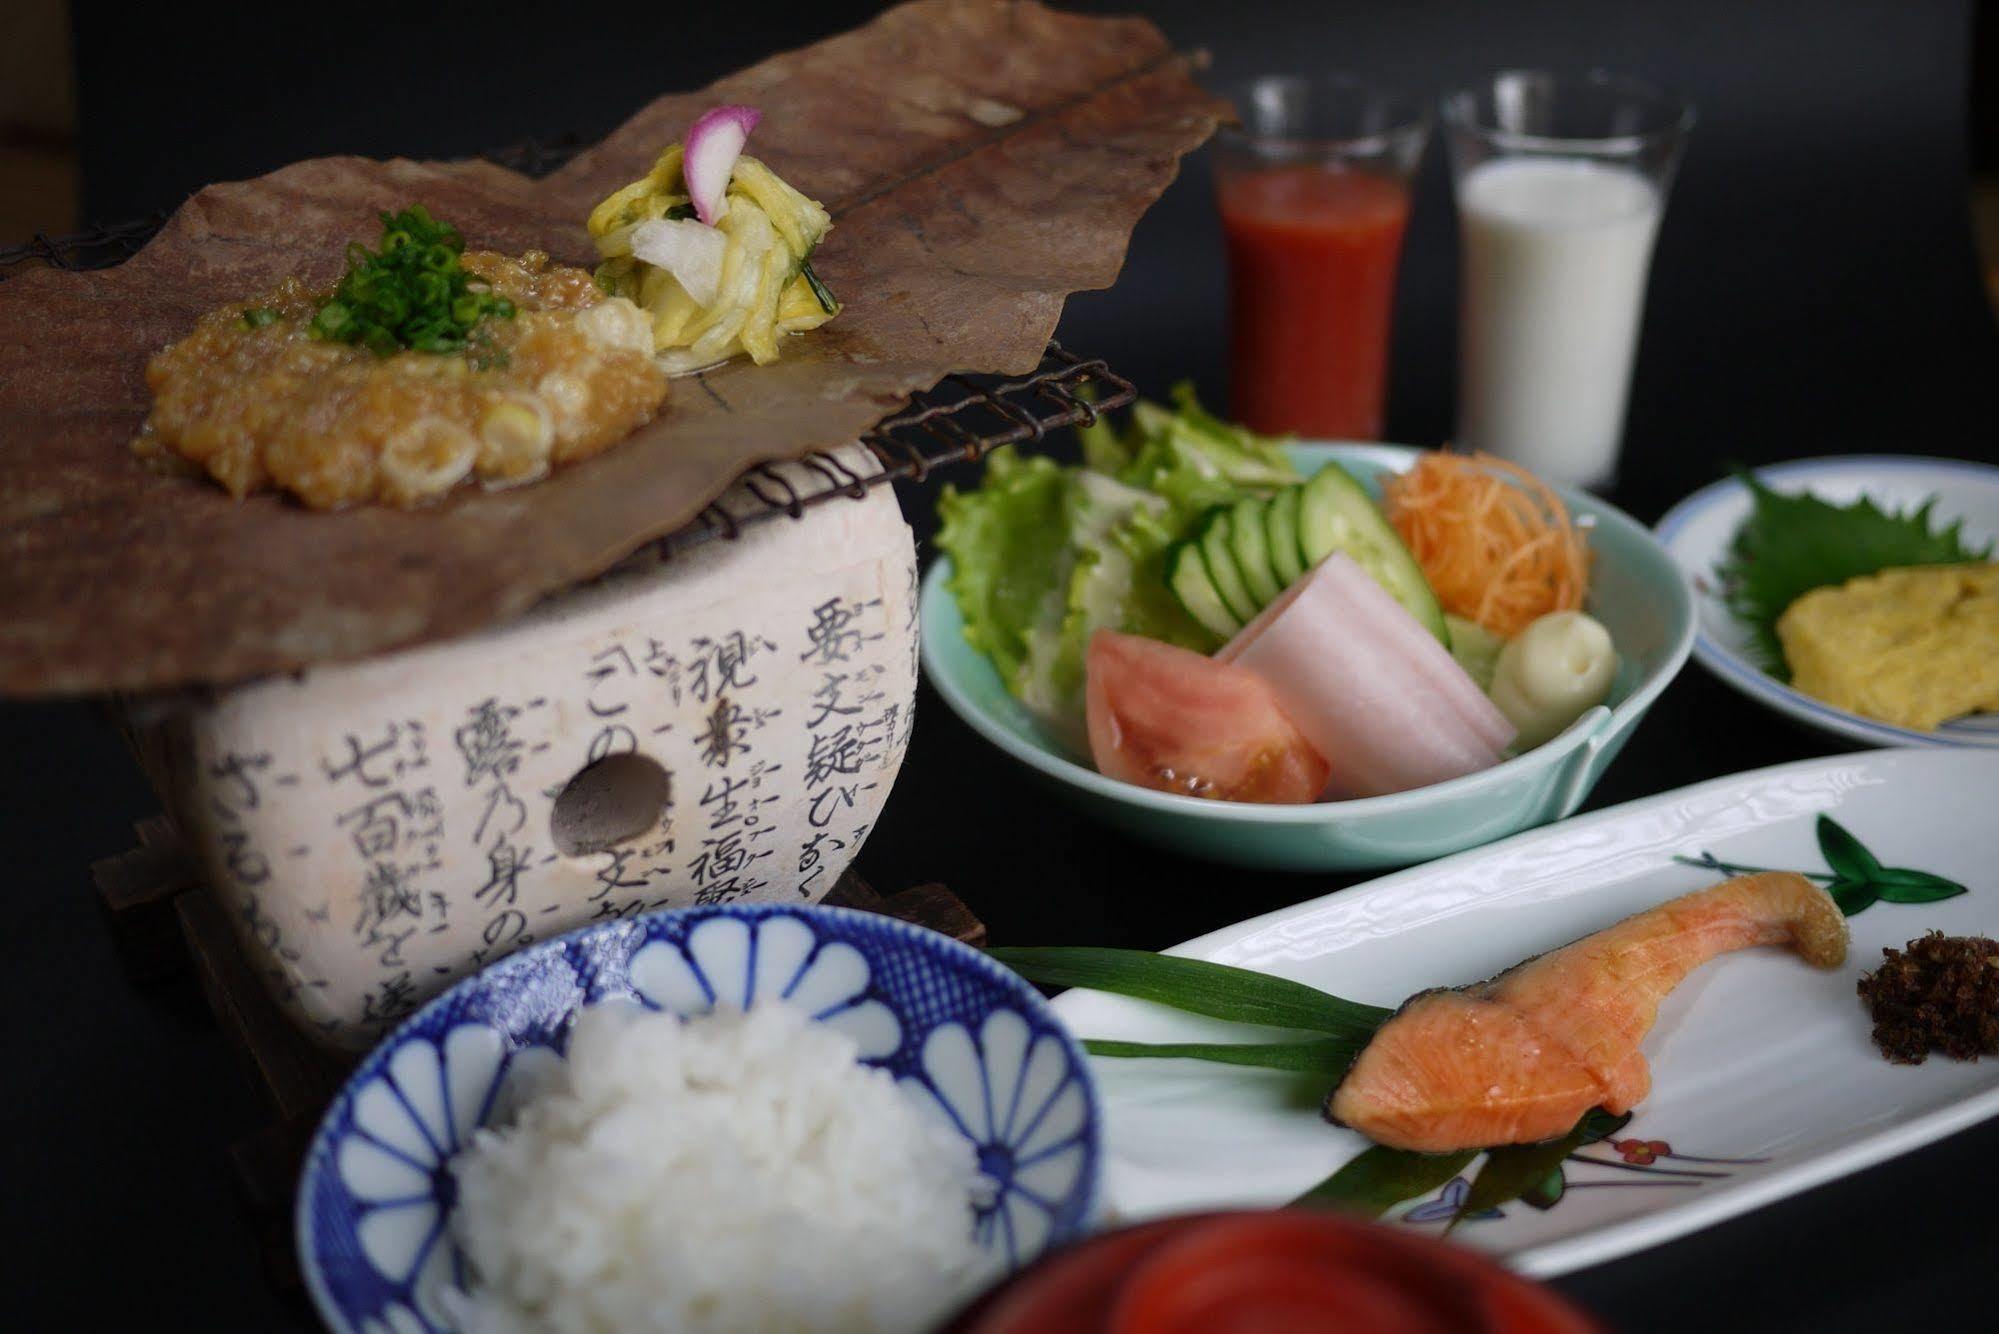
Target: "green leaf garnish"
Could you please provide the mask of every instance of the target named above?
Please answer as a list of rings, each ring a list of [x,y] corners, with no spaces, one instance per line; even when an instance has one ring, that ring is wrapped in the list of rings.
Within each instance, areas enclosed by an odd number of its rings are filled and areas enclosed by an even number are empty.
[[[464,350],[473,328],[486,318],[512,318],[516,313],[513,302],[493,294],[462,267],[463,238],[454,227],[434,219],[420,203],[395,214],[382,213],[383,233],[379,253],[353,242],[347,247],[347,272],[333,294],[320,306],[309,326],[313,338],[363,346],[382,356],[406,349],[436,353]]]
[[[1566,1177],[1564,1168],[1558,1165],[1541,1181],[1520,1194],[1521,1202],[1537,1210],[1546,1211],[1558,1204],[1566,1191]]]
[[[1539,1187],[1578,1148],[1606,1137],[1629,1122],[1630,1116],[1613,1117],[1599,1109],[1591,1109],[1563,1138],[1538,1144],[1504,1146],[1490,1150],[1448,1227],[1453,1228],[1467,1217],[1499,1207]]]
[[[1445,1184],[1479,1156],[1480,1149],[1433,1155],[1376,1145],[1364,1151],[1323,1182],[1292,1202],[1297,1206],[1333,1208],[1375,1219],[1400,1203],[1418,1198]],[[1524,1197],[1538,1208],[1551,1207],[1565,1188],[1560,1165],[1571,1151],[1613,1135],[1630,1121],[1630,1114],[1613,1116],[1597,1107],[1584,1115],[1564,1138],[1537,1145],[1507,1146],[1491,1150],[1460,1211],[1459,1218]]]
[[[1320,1075],[1338,1079],[1350,1066],[1364,1044],[1354,1041],[1334,1039],[1268,1043],[1143,1043],[1101,1039],[1084,1039],[1083,1046],[1090,1055],[1113,1058],[1191,1059],[1225,1064]]]
[[[1884,867],[1859,839],[1829,816],[1821,814],[1816,825],[1820,850],[1836,877],[1827,889],[1844,913],[1850,917],[1879,901],[1903,904],[1923,904],[1951,898],[1969,892],[1963,884],[1929,872],[1907,868]]]
[[[987,950],[992,957],[1030,981],[1051,986],[1079,987],[1148,1000],[1188,1012],[1236,1022],[1320,1032],[1363,1044],[1393,1011],[1349,1001],[1301,983],[1254,971],[1211,962],[1144,951],[1088,947],[997,947]]]
[[[826,313],[830,315],[838,313],[838,304],[829,290],[817,274],[808,257],[801,261],[800,272],[806,280],[816,299]]]
[[[1633,1118],[1633,1113],[1612,1114],[1598,1106],[1587,1112],[1578,1124],[1577,1130],[1581,1133],[1580,1146],[1588,1146],[1608,1138],[1625,1128]]]
[[[1866,498],[1838,507],[1808,494],[1786,495],[1771,490],[1749,471],[1741,476],[1755,503],[1750,517],[1737,533],[1729,555],[1715,567],[1727,606],[1751,629],[1754,651],[1770,674],[1789,679],[1775,624],[1792,602],[1811,590],[1891,568],[1992,560],[1992,546],[1968,547],[1961,538],[1961,521],[1937,528],[1930,519],[1935,498],[1906,513],[1885,511]]]
[[[1816,828],[1817,841],[1829,867],[1838,879],[1863,884],[1872,883],[1882,869],[1879,862],[1858,838],[1829,816],[1822,814],[1818,818]]]
[[[1872,884],[1840,878],[1835,880],[1825,887],[1843,914],[1848,917],[1856,915],[1874,904],[1880,898],[1877,890]]]
[[[1378,1218],[1398,1204],[1420,1197],[1450,1181],[1478,1155],[1477,1149],[1433,1156],[1377,1145],[1362,1152],[1317,1186],[1292,1202],[1294,1206],[1330,1208],[1368,1218]]]
[[[1963,884],[1926,872],[1889,868],[1876,875],[1873,886],[1881,900],[1901,904],[1919,904],[1935,902],[1961,895],[1969,891]]]

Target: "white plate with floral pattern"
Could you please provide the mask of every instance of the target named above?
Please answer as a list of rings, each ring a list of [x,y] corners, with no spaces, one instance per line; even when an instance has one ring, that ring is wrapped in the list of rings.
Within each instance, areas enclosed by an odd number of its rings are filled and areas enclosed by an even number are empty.
[[[1529,1196],[1469,1220],[1452,1234],[1532,1275],[1555,1275],[1651,1246],[1915,1148],[1999,1112],[1999,1061],[1892,1066],[1876,1051],[1856,984],[1882,953],[1930,930],[1999,937],[1999,826],[1992,820],[1999,756],[1978,750],[1900,749],[1807,761],[1716,780],[1554,825],[1226,928],[1170,951],[1289,977],[1354,1000],[1392,1007],[1418,990],[1472,982],[1742,868],[1791,868],[1830,882],[1822,819],[1850,833],[1887,869],[1924,871],[1928,877],[1886,877],[1878,899],[1851,915],[1853,946],[1843,968],[1819,973],[1779,950],[1742,951],[1710,962],[1668,998],[1643,1049],[1653,1065],[1653,1091],[1614,1137],[1579,1150]],[[1125,1221],[1202,1208],[1273,1206],[1297,1198],[1367,1146],[1365,1140],[1320,1118],[1324,1080],[1182,1060],[1092,1058],[1105,1119],[1107,1208]],[[1073,990],[1056,1000],[1056,1010],[1079,1036],[1145,1042],[1269,1040],[1271,1034],[1116,997]],[[1395,1226],[1441,1231],[1467,1186],[1463,1176],[1390,1214]],[[1943,894],[1957,881],[1967,892],[1927,902],[1893,882],[1909,879]]]

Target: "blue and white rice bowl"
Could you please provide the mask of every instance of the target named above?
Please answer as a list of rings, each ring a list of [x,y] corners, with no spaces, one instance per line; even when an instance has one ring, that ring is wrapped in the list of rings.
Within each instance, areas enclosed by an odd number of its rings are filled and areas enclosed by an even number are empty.
[[[1092,1218],[1101,1164],[1099,1109],[1084,1054],[1032,987],[978,951],[938,933],[885,917],[829,907],[762,905],[696,908],[605,924],[535,946],[458,984],[412,1016],[361,1063],[329,1108],[307,1153],[297,1198],[296,1237],[302,1271],[321,1316],[336,1332],[413,1334],[451,1330],[449,1291],[470,1277],[449,1225],[458,1192],[448,1165],[479,1126],[504,1120],[523,1092],[562,1058],[572,1020],[587,1005],[635,1003],[687,1017],[778,998],[854,1040],[863,1063],[888,1071],[918,1104],[955,1128],[977,1153],[982,1178],[966,1220],[989,1273],[997,1277],[1082,1234]]]

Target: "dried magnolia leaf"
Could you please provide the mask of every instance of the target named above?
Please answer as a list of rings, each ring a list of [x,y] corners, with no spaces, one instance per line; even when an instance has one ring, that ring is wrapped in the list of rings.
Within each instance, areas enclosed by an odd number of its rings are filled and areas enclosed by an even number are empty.
[[[749,465],[843,444],[951,370],[1021,373],[1035,366],[1069,292],[1113,282],[1132,227],[1225,110],[1192,81],[1189,61],[1144,20],[1084,18],[1007,0],[921,0],[854,31],[765,61],[702,92],[660,99],[558,174],[538,183],[491,165],[320,159],[196,194],[137,258],[95,274],[32,273],[0,284],[0,691],[19,694],[128,690],[227,681],[454,636],[507,618],[685,524]],[[606,454],[519,491],[458,494],[436,509],[412,513],[371,506],[323,515],[268,494],[238,503],[207,481],[156,476],[127,449],[148,408],[144,362],[214,305],[256,294],[290,272],[330,282],[347,240],[374,240],[378,211],[421,201],[484,249],[540,248],[575,264],[594,260],[581,221],[599,197],[640,174],[701,110],[722,101],[755,103],[766,113],[752,151],[834,212],[835,228],[813,262],[846,308],[828,327],[789,343],[775,366],[732,365],[676,385],[661,418]]]

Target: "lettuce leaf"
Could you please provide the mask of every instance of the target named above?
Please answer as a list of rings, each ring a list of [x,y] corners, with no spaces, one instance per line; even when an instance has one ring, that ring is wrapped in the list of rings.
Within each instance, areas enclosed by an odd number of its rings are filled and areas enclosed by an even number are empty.
[[[1010,687],[1028,708],[1075,742],[1080,732],[1080,715],[1075,707],[1081,696],[1088,635],[1099,624],[1115,624],[1122,614],[1122,600],[1078,593],[1097,586],[1113,530],[1140,509],[1164,506],[1157,497],[1085,468],[1068,472],[1069,488],[1065,497],[1065,565],[1058,600],[1029,634],[1027,655]],[[1092,604],[1091,624],[1081,628],[1075,608],[1080,596]]]
[[[1187,615],[1166,584],[1165,555],[1212,508],[1298,480],[1279,443],[1222,422],[1202,410],[1188,384],[1173,390],[1176,410],[1141,402],[1122,431],[1105,418],[1079,432],[1085,465],[1071,468],[1004,448],[991,456],[984,484],[972,493],[947,488],[939,507],[943,523],[936,542],[954,562],[950,586],[962,612],[968,642],[988,655],[1010,691],[1065,742],[1082,747],[1085,658],[1090,637],[1101,627],[1139,634],[1209,653],[1219,640]]]
[[[1807,493],[1788,495],[1771,490],[1752,472],[1741,475],[1755,502],[1752,513],[1735,536],[1729,555],[1715,567],[1727,605],[1752,631],[1752,647],[1763,668],[1783,680],[1789,676],[1775,624],[1792,602],[1807,592],[1892,568],[1938,564],[1961,564],[1992,560],[1993,548],[1968,546],[1961,537],[1962,522],[1940,527],[1931,520],[1935,497],[1907,513],[1884,510],[1866,497],[1840,507]]]
[[[938,506],[942,522],[936,543],[953,559],[950,587],[964,618],[966,640],[989,657],[1011,689],[1028,653],[1031,631],[1051,616],[1058,625],[1073,553],[1067,544],[1069,472],[1048,458],[1021,456],[1009,448],[991,454],[981,487],[968,493],[947,486]]]
[[[1123,445],[1128,459],[1117,471],[1118,480],[1163,495],[1183,510],[1200,511],[1231,502],[1252,491],[1273,490],[1300,480],[1278,441],[1219,421],[1200,407],[1190,384],[1182,383],[1172,388],[1177,413],[1145,401],[1135,405],[1131,431]]]

